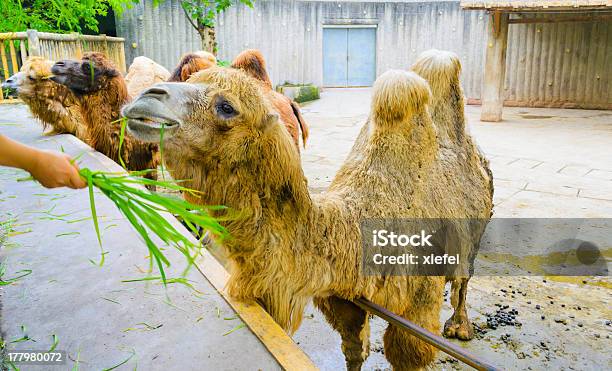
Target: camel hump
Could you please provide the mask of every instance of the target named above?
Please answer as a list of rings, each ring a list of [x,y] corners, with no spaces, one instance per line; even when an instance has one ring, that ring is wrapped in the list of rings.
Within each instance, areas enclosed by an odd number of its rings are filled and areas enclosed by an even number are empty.
[[[389,122],[397,121],[421,112],[429,102],[431,94],[428,84],[424,79],[415,73],[410,71],[396,70],[389,70],[381,75],[375,82],[373,89],[373,93],[371,110],[375,119],[380,119]]]
[[[248,49],[241,52],[234,60],[231,65],[232,68],[240,69],[244,71],[250,76],[259,80],[272,89],[272,84],[266,69],[265,59],[260,51],[256,49]]]
[[[458,55],[453,52],[434,49],[430,49],[420,54],[416,62],[412,65],[412,70],[427,80],[431,88],[433,96],[436,98],[448,93],[449,89],[454,86],[459,86],[459,78],[461,71],[461,64]]]

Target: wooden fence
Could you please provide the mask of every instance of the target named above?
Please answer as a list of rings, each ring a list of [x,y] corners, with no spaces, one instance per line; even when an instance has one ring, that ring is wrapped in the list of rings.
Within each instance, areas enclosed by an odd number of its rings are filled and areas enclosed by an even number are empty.
[[[0,57],[1,61],[0,72],[0,81],[4,81],[17,72],[29,56],[41,56],[47,59],[55,61],[66,59],[80,59],[84,52],[93,51],[104,52],[115,64],[122,73],[126,73],[126,68],[124,44],[124,38],[101,35],[60,34],[41,32],[34,30],[29,30],[25,32],[0,33]],[[0,94],[0,103],[6,100],[4,94]]]

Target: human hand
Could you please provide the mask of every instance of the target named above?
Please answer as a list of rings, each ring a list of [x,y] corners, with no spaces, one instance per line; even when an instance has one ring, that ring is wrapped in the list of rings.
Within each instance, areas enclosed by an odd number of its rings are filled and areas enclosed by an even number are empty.
[[[78,166],[72,162],[71,157],[65,154],[52,151],[41,151],[37,151],[29,166],[26,170],[38,181],[44,186],[48,188],[53,188],[66,186],[75,189],[87,187],[87,183],[80,177]]]

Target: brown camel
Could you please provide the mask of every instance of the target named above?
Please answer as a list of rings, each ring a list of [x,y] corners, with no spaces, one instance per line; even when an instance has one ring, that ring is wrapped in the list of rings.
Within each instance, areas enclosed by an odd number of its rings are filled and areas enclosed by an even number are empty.
[[[42,123],[44,131],[51,126],[51,129],[46,135],[63,134],[73,134],[84,142],[88,142],[87,128],[84,124],[77,99],[68,88],[51,80],[51,68],[54,63],[41,57],[31,56],[17,73],[3,83],[3,88],[15,89],[18,95],[28,106],[34,117]]]
[[[188,179],[186,185],[202,192],[201,196],[185,195],[191,201],[206,204],[222,204],[242,212],[241,217],[223,222],[233,237],[223,242],[231,264],[231,276],[228,286],[229,293],[238,299],[259,301],[283,328],[293,332],[300,326],[305,305],[312,300],[342,337],[342,347],[349,370],[359,370],[369,351],[369,333],[368,314],[349,301],[355,298],[364,297],[401,315],[435,333],[440,331],[439,317],[445,280],[443,276],[384,276],[363,274],[360,222],[365,218],[432,218],[442,215],[464,215],[467,211],[454,211],[465,205],[455,203],[455,198],[436,204],[437,209],[431,210],[431,200],[436,196],[443,198],[449,193],[465,194],[469,189],[449,188],[442,170],[446,165],[440,156],[435,127],[427,108],[431,95],[428,83],[414,72],[390,71],[381,76],[375,83],[371,115],[349,157],[324,195],[310,195],[298,155],[286,130],[277,124],[278,118],[256,82],[238,70],[212,68],[194,75],[187,84],[157,84],[124,109],[130,131],[141,140],[158,142],[161,123],[166,125],[165,144],[168,149],[167,164],[175,179]],[[396,370],[417,369],[429,365],[434,359],[437,349],[390,325],[384,336],[385,356]]]
[[[201,70],[216,66],[217,62],[216,57],[211,53],[203,51],[197,51],[199,52],[188,53],[183,56],[171,74],[168,80],[170,82],[183,82],[188,80],[191,75]]]
[[[260,81],[265,95],[270,101],[279,114],[281,122],[285,125],[299,151],[299,135],[301,130],[303,147],[305,147],[309,132],[308,126],[304,118],[302,117],[299,105],[295,102],[287,97],[273,90],[272,83],[268,75],[264,58],[260,51],[255,49],[247,49],[240,53],[233,61],[231,67],[243,70],[248,74]]]
[[[158,145],[139,141],[127,133],[119,154],[121,107],[129,101],[126,85],[122,75],[104,54],[96,52],[87,52],[80,61],[72,60],[65,60],[57,62],[52,68],[53,75],[52,79],[57,83],[67,86],[77,98],[85,124],[89,130],[91,146],[116,162],[120,162],[119,155],[125,164],[127,170],[138,171],[153,169],[157,169],[158,161]],[[156,178],[155,171],[146,174],[152,178]]]
[[[471,191],[455,196],[455,203],[473,206],[458,209],[466,212],[456,216],[480,222],[472,224],[472,243],[461,246],[459,253],[473,260],[478,250],[480,239],[492,214],[493,204],[493,177],[488,161],[480,151],[466,131],[463,94],[459,80],[461,64],[457,55],[448,51],[430,50],[421,54],[411,69],[428,81],[432,92],[432,99],[430,110],[433,122],[437,128],[441,159],[445,162],[447,168],[453,168],[453,175],[449,182],[449,187],[464,187]],[[469,277],[454,273],[447,278],[452,281],[451,302],[454,308],[454,313],[444,326],[444,336],[455,337],[464,340],[472,339],[474,335],[473,327],[468,318],[466,306],[466,299]]]

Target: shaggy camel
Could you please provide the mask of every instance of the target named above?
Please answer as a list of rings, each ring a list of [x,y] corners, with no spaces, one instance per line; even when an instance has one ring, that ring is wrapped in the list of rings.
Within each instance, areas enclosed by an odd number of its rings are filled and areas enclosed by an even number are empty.
[[[56,82],[66,86],[74,93],[80,105],[82,116],[89,131],[91,147],[119,163],[119,148],[121,125],[119,121],[121,117],[120,113],[121,107],[129,101],[126,85],[122,75],[109,60],[102,53],[94,52],[87,52],[80,61],[72,60],[65,60],[57,62],[52,68],[53,75],[52,79]],[[159,159],[158,150],[158,145],[139,141],[131,136],[126,134],[121,150],[121,158],[124,162],[127,170],[138,171],[152,169],[157,169]],[[151,178],[157,178],[153,171],[146,174]]]
[[[170,76],[170,72],[162,66],[158,64],[154,61],[144,56],[139,56],[134,59],[128,70],[125,80],[129,96],[133,98],[137,96],[140,92],[156,83],[167,81]]]
[[[44,131],[50,126],[52,130],[47,135],[62,134],[73,134],[83,141],[88,143],[87,129],[83,122],[78,101],[69,89],[51,80],[51,68],[54,62],[41,57],[31,56],[18,72],[3,83],[2,87],[16,90],[19,98],[27,104],[34,117],[42,123]]]
[[[371,115],[350,155],[325,194],[310,196],[297,151],[291,150],[292,143],[287,131],[280,126],[276,114],[253,79],[236,70],[213,68],[195,74],[187,84],[157,84],[123,109],[130,131],[141,140],[158,142],[161,123],[165,123],[164,145],[168,148],[167,165],[175,179],[187,179],[185,185],[202,192],[199,196],[184,194],[190,201],[205,204],[222,204],[241,211],[241,217],[223,221],[232,238],[222,242],[231,264],[231,275],[228,285],[229,294],[239,299],[259,301],[281,326],[291,332],[299,328],[305,306],[311,299],[342,337],[342,347],[349,370],[359,370],[369,351],[369,329],[368,314],[349,301],[363,296],[435,333],[440,331],[439,317],[445,282],[444,276],[403,275],[387,277],[363,274],[360,222],[365,218],[434,218],[443,215],[465,215],[454,202],[437,202],[435,210],[431,208],[431,199],[446,197],[448,193],[464,194],[470,190],[450,188],[443,171],[446,165],[440,156],[435,127],[427,107],[431,95],[428,83],[414,72],[390,71],[378,78],[374,88]],[[437,349],[390,325],[384,335],[385,355],[395,370],[416,369],[427,366],[434,360]]]
[[[188,80],[191,75],[197,72],[217,65],[216,57],[211,53],[203,51],[197,51],[199,52],[188,53],[183,56],[171,74],[170,78],[167,80],[170,82],[183,82]]]
[[[300,108],[298,104],[287,97],[273,90],[272,84],[266,69],[266,64],[262,54],[259,50],[249,49],[240,53],[233,61],[231,67],[243,70],[248,74],[260,81],[265,94],[279,114],[281,122],[286,126],[299,152],[299,134],[301,129],[303,146],[305,147],[309,132],[307,123],[301,114]]]
[[[430,111],[433,121],[437,129],[441,158],[445,163],[446,168],[453,169],[452,179],[448,179],[449,187],[469,190],[469,192],[448,195],[457,196],[454,204],[465,206],[457,209],[466,212],[456,216],[481,222],[472,225],[472,244],[461,245],[459,253],[472,261],[478,250],[480,240],[488,221],[492,215],[493,203],[493,177],[488,161],[479,150],[466,130],[466,120],[464,114],[464,101],[459,79],[461,68],[461,64],[457,55],[450,52],[435,50],[430,50],[421,54],[411,69],[428,81],[432,92]],[[452,281],[451,302],[454,308],[454,313],[444,326],[444,336],[455,337],[464,340],[472,339],[474,335],[473,327],[468,318],[466,306],[466,299],[469,277],[463,277],[455,271],[448,279]],[[449,198],[445,197],[443,202],[447,202]]]

